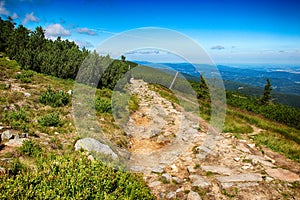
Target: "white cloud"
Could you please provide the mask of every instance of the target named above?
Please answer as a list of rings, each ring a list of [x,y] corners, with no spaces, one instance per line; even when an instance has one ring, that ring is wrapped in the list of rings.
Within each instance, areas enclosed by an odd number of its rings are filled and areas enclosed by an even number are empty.
[[[51,38],[52,37],[63,36],[67,36],[71,35],[69,30],[65,29],[61,24],[52,24],[50,25],[45,28],[46,32],[46,36]]]
[[[83,41],[77,40],[74,42],[81,48],[86,47],[87,48],[91,48],[95,46],[91,43],[87,41]]]
[[[0,15],[9,15],[9,11],[5,8],[5,1],[1,1],[0,4]]]
[[[23,21],[22,22],[23,24],[27,24],[26,23],[31,21],[32,22],[39,22],[40,21],[39,18],[38,18],[35,16],[34,15],[33,11],[32,13],[28,14],[27,13]]]
[[[79,28],[77,29],[78,33],[90,35],[95,35],[98,34],[94,31],[90,29],[86,28]]]
[[[16,14],[18,13],[12,13],[14,14],[10,17],[13,19],[16,19],[20,17]]]
[[[221,50],[225,49],[225,47],[220,45],[217,45],[210,48],[213,50]]]
[[[169,54],[168,52],[164,51],[148,49],[143,49],[145,50],[136,50],[128,52],[126,52],[127,55],[131,55],[129,54],[134,55],[132,54],[137,55],[156,55]]]

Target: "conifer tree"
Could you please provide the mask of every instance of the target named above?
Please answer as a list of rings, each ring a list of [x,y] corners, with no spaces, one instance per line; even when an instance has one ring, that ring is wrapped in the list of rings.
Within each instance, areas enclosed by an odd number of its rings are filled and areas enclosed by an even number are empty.
[[[260,100],[260,103],[264,105],[270,103],[271,101],[272,96],[271,98],[271,96],[272,86],[269,78],[266,79],[267,83],[264,87],[264,91],[263,95]]]

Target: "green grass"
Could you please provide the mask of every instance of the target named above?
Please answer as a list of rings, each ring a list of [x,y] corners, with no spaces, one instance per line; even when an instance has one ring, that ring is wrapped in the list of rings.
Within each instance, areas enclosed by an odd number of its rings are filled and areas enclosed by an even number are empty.
[[[258,115],[247,112],[243,112],[238,109],[232,108],[228,108],[228,114],[233,116],[233,121],[239,121],[241,120],[248,124],[256,126],[264,131],[255,135],[251,137],[258,146],[263,145],[271,149],[276,152],[280,153],[289,158],[298,162],[300,162],[300,147],[299,143],[300,139],[300,130],[266,119]],[[247,136],[247,133],[244,134]],[[235,122],[230,122],[233,123]]]
[[[295,142],[294,141],[285,139],[283,136],[277,133],[266,131],[265,131],[261,133],[252,137],[253,139],[257,144],[264,145],[275,151],[283,154],[287,157],[298,162],[300,162],[300,145]]]
[[[246,121],[239,118],[235,118],[232,114],[229,113],[226,115],[225,122],[223,129],[223,132],[238,133],[244,134],[247,133],[252,133],[253,131],[253,129]]]
[[[1,118],[4,123],[10,126],[14,129],[22,131],[28,131],[28,125],[29,119],[28,112],[21,108],[22,109],[18,109],[11,111],[6,111],[3,113]]]
[[[180,103],[178,99],[174,94],[172,91],[165,87],[158,84],[150,84],[149,87],[149,89],[154,91],[161,95],[161,97],[162,97],[168,100],[172,103],[178,104]]]

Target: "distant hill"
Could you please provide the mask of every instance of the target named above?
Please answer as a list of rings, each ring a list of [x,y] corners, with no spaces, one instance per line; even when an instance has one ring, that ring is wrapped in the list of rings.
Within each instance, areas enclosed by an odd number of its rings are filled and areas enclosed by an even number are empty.
[[[274,67],[270,68],[259,67],[255,68],[244,68],[233,67],[222,65],[218,65],[217,67],[223,79],[226,90],[240,92],[240,93],[257,97],[261,96],[263,93],[263,87],[266,82],[266,78],[270,78],[273,88],[272,94],[274,102],[280,103],[291,106],[300,108],[300,73],[298,68],[294,67],[293,69],[285,70]],[[156,68],[160,68],[174,70],[178,71],[183,73],[186,78],[191,80],[198,81],[200,74],[192,64],[188,63],[153,63],[141,61],[135,61],[138,63],[144,65],[150,66]]]

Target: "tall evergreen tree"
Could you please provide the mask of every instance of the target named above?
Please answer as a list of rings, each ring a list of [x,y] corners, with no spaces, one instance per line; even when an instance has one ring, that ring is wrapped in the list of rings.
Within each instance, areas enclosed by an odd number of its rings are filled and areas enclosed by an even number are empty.
[[[263,95],[260,100],[260,103],[264,105],[270,103],[271,101],[272,95],[271,97],[272,86],[269,78],[266,79],[267,83],[264,87],[264,91]]]
[[[209,90],[205,80],[203,76],[201,74],[200,77],[199,89],[197,97],[200,98],[204,99],[208,98],[209,94]]]

